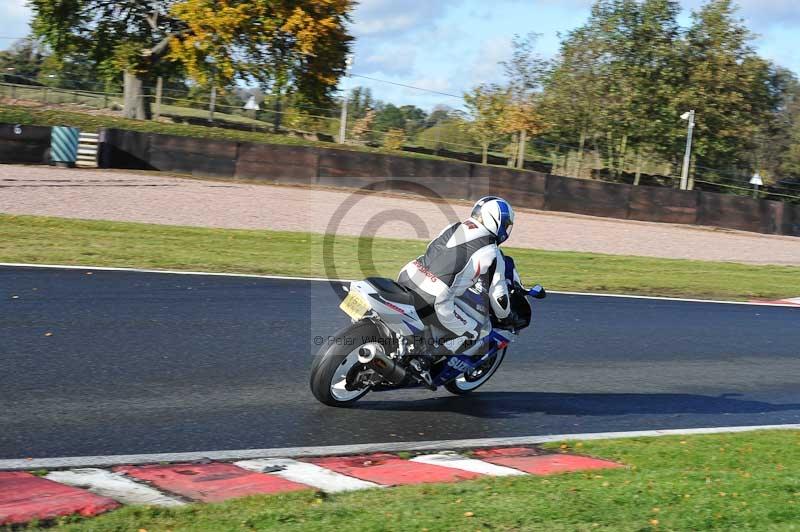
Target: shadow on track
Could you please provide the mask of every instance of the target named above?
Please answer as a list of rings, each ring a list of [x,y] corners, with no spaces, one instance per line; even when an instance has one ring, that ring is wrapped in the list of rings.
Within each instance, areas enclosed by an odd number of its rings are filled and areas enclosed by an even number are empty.
[[[525,414],[538,413],[550,415],[585,416],[699,414],[753,414],[784,411],[800,410],[800,403],[788,404],[774,404],[758,401],[735,399],[741,394],[725,394],[718,396],[711,396],[687,394],[581,393],[497,392],[477,392],[469,397],[444,397],[413,401],[364,401],[356,405],[355,409],[362,410],[405,412],[448,412],[483,418],[514,418]]]

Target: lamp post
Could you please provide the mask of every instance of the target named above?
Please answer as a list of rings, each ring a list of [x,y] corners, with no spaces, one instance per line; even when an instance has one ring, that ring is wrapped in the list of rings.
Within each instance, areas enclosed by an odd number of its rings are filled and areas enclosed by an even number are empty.
[[[339,143],[343,144],[346,143],[346,130],[347,124],[348,102],[348,96],[346,87],[343,87],[344,91],[340,120]],[[345,78],[349,76],[350,68],[352,67],[353,59],[353,55],[349,53],[346,59],[345,74]]]
[[[688,181],[688,177],[690,165],[692,145],[693,136],[693,132],[695,125],[695,110],[691,110],[681,115],[681,119],[688,120],[688,127],[686,147],[681,175],[680,188],[682,190],[689,190]]]

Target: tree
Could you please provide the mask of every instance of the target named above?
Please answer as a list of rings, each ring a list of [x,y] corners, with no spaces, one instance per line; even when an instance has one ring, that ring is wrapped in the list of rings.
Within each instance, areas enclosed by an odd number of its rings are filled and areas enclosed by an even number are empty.
[[[0,73],[8,82],[22,84],[28,84],[35,83],[40,74],[44,62],[46,58],[46,54],[41,45],[31,38],[24,38],[13,43],[8,50],[0,51]]]
[[[509,147],[509,165],[523,168],[526,142],[528,137],[540,134],[547,126],[540,109],[542,98],[541,89],[551,64],[534,51],[539,34],[532,33],[523,38],[517,35],[512,41],[513,52],[510,60],[502,63],[510,80],[507,103],[501,121],[503,131],[513,135],[516,142]]]
[[[680,9],[678,2],[670,0],[599,0],[593,5],[590,18],[584,25],[569,33],[562,42],[560,55],[545,82],[544,111],[563,141],[573,143],[578,139],[579,171],[586,142],[590,139],[596,147],[603,145],[608,167],[620,174],[631,146],[638,154],[643,146],[664,146],[671,156],[675,125],[675,94],[680,83],[679,56],[680,30],[677,20]]]
[[[359,87],[353,88],[348,99],[349,105],[349,114],[354,119],[359,119],[365,117],[368,112],[373,111],[377,102],[374,99],[370,88]]]
[[[795,80],[794,87],[790,93],[786,107],[785,113],[788,124],[788,135],[782,138],[788,138],[787,146],[780,156],[780,165],[776,172],[783,177],[793,178],[800,186],[800,87]]]
[[[309,101],[318,102],[329,99],[345,67],[345,57],[353,40],[346,28],[353,2],[348,0],[162,0],[154,2],[90,0],[31,0],[34,16],[33,27],[36,34],[47,42],[60,58],[78,50],[86,52],[95,65],[115,68],[124,73],[125,115],[145,119],[149,114],[144,86],[157,76],[183,70],[197,84],[225,87],[237,79],[256,79],[279,95],[291,87]]]
[[[434,107],[432,111],[425,120],[425,128],[430,128],[442,122],[450,120],[455,116],[454,110],[450,106],[440,104]]]
[[[736,9],[731,0],[711,0],[692,16],[693,22],[686,35],[685,84],[679,100],[683,109],[695,109],[697,114],[696,139],[694,151],[698,167],[713,168],[722,172],[705,171],[704,178],[713,181],[721,179],[723,173],[735,173],[752,167],[747,154],[754,146],[754,140],[761,126],[768,121],[778,103],[772,85],[774,73],[770,64],[756,55],[750,44],[753,36],[740,19],[736,18]]]
[[[602,106],[604,84],[600,60],[603,51],[588,45],[589,37],[581,33],[572,33],[561,45],[560,55],[545,80],[541,106],[545,120],[551,124],[549,136],[556,142],[571,144],[577,143],[579,158],[577,175],[581,174],[584,150],[587,140],[595,138],[602,122],[598,111]]]
[[[517,135],[518,147],[511,150],[510,165],[523,168],[526,139],[535,136],[545,130],[547,126],[543,117],[539,110],[539,100],[538,95],[518,95],[509,98],[501,119],[502,132]]]
[[[482,163],[487,164],[489,147],[494,142],[505,136],[507,131],[504,122],[504,115],[507,109],[510,98],[509,91],[497,85],[491,84],[483,84],[464,94],[464,99],[467,110],[466,120],[461,124],[465,131],[481,143],[482,151]]]
[[[412,105],[403,105],[399,109],[403,116],[405,122],[404,127],[407,136],[412,137],[414,136],[424,128],[428,115],[424,110]]]
[[[752,165],[768,182],[778,180],[785,173],[797,175],[797,170],[789,170],[800,162],[800,159],[793,158],[799,153],[793,150],[797,139],[795,130],[800,123],[800,83],[795,75],[790,70],[774,67],[769,90],[776,96],[777,104],[773,112],[769,114],[766,121],[760,125],[759,130],[755,138],[755,146],[752,152]]]
[[[376,114],[374,110],[368,110],[364,116],[355,120],[351,132],[351,136],[356,140],[363,142],[368,142],[373,140],[373,136],[372,125],[375,119]]]
[[[145,81],[151,78],[154,70],[167,54],[170,40],[185,27],[168,12],[176,1],[138,2],[131,0],[116,2],[109,2],[101,0],[31,0],[30,4],[34,12],[33,29],[36,35],[44,40],[60,60],[76,52],[85,53],[97,68],[114,69],[124,72],[125,106],[125,116],[145,119],[149,110],[144,91]]]
[[[541,35],[536,33],[530,33],[525,36],[515,35],[512,39],[512,59],[500,63],[510,81],[510,87],[516,94],[529,94],[539,92],[551,66],[550,62],[536,52],[536,44]]]
[[[404,129],[406,124],[406,119],[402,110],[393,104],[389,103],[376,106],[375,130],[380,131],[387,131],[391,129]]]
[[[383,147],[390,150],[401,150],[406,139],[405,131],[400,128],[392,128],[385,133],[383,141]]]
[[[300,96],[302,100],[314,106],[329,105],[339,79],[345,72],[345,62],[353,39],[347,30],[353,0],[264,0],[248,1],[226,0],[184,0],[172,6],[171,13],[186,25],[187,29],[171,41],[170,57],[186,65],[189,75],[200,83],[212,83],[223,87],[237,79],[256,80],[274,96],[275,116],[280,119],[282,102],[290,91]]]

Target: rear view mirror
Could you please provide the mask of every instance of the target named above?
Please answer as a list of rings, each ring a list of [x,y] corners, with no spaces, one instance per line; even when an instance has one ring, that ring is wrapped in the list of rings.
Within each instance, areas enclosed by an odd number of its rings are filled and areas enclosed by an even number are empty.
[[[528,294],[536,299],[543,299],[547,297],[547,294],[545,290],[541,285],[537,284],[528,291]]]

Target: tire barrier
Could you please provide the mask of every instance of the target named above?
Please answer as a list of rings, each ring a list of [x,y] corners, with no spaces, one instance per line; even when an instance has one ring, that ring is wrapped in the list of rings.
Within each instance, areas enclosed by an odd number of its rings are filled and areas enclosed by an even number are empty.
[[[70,167],[74,166],[77,159],[80,131],[78,128],[62,126],[57,126],[52,128],[52,133],[51,156],[54,163],[58,166],[65,166]]]
[[[45,164],[50,163],[51,128],[47,127],[10,124],[0,124],[0,163],[13,164]]]

